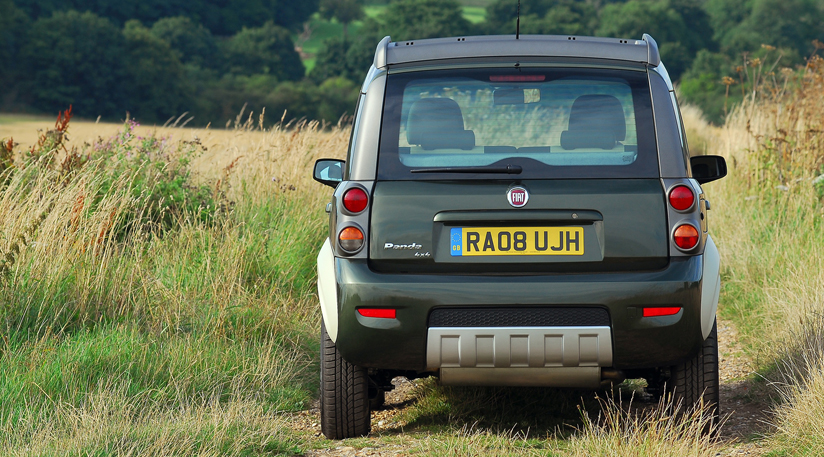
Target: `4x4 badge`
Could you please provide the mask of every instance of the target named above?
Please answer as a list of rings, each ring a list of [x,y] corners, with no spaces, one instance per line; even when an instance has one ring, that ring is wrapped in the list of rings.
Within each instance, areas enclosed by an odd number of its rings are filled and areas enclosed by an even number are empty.
[[[526,189],[522,187],[512,187],[507,193],[507,199],[510,205],[516,208],[524,207],[528,203],[529,195]]]

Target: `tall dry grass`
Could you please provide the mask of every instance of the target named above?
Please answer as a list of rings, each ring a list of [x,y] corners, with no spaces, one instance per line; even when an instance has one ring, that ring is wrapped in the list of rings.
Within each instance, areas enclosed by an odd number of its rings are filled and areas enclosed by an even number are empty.
[[[756,361],[756,367],[781,402],[774,420],[778,433],[767,440],[767,446],[792,455],[824,455],[824,429],[820,424],[824,404],[820,401],[824,385],[824,320],[824,306],[824,60],[813,57],[804,69],[798,71],[784,70],[759,86],[730,114],[724,127],[714,129],[689,110],[685,114],[685,123],[707,146],[706,153],[726,156],[730,173],[724,180],[704,186],[712,205],[709,224],[721,252],[723,292],[720,312],[735,321]]]
[[[0,177],[0,373],[0,455],[264,455],[295,452],[296,440],[284,426],[283,412],[305,408],[312,399],[318,379],[312,359],[316,349],[318,316],[314,293],[314,257],[324,234],[324,207],[330,193],[310,178],[311,162],[322,156],[343,156],[348,139],[347,128],[324,129],[314,122],[263,130],[248,121],[225,133],[181,131],[179,136],[142,134],[129,123],[114,135],[73,149],[70,125],[64,136],[44,131],[51,139],[35,150],[14,150],[12,166]]]

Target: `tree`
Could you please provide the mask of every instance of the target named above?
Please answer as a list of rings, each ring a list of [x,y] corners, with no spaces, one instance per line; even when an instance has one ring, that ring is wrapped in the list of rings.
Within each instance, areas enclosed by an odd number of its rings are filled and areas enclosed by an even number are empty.
[[[354,75],[347,58],[347,53],[352,45],[350,41],[343,37],[333,37],[324,41],[324,44],[316,56],[316,62],[314,67],[309,74],[311,80],[319,84],[327,79],[338,76],[353,79]]]
[[[33,107],[43,112],[56,112],[74,104],[76,115],[93,118],[99,115],[106,117],[124,116],[126,108],[126,97],[123,86],[126,76],[124,61],[126,50],[125,38],[119,29],[108,20],[91,13],[79,13],[75,11],[56,12],[52,17],[39,19],[32,25],[28,40],[23,49],[21,61],[25,62],[27,74],[25,90]]]
[[[536,0],[532,1],[522,1],[520,7],[522,33],[549,34],[592,34],[597,24],[597,7],[590,2],[570,0]],[[487,32],[498,34],[514,34],[516,29],[516,22],[518,10],[517,0],[499,0],[487,6]]]
[[[601,23],[595,34],[605,36],[640,39],[643,33],[649,33],[657,40],[661,55],[671,76],[676,79],[689,68],[696,53],[707,45],[707,37],[700,32],[708,29],[709,17],[696,11],[686,2],[671,2],[667,0],[631,0],[623,4],[611,4],[604,7],[601,12]],[[687,25],[679,11],[679,7],[692,14],[691,18],[699,22]]]
[[[684,74],[679,88],[682,101],[699,105],[709,121],[719,124],[723,124],[725,115],[724,108],[725,100],[729,109],[734,102],[740,101],[741,97],[737,87],[729,94],[733,97],[727,101],[726,86],[722,85],[723,77],[736,76],[732,70],[732,62],[728,57],[720,53],[713,53],[707,50],[700,50],[697,55],[690,70]]]
[[[50,16],[53,12],[73,10],[88,11],[109,19],[117,26],[121,26],[131,19],[136,19],[145,24],[152,24],[164,17],[187,16],[197,23],[201,23],[214,34],[220,36],[229,36],[238,32],[244,27],[259,27],[270,21],[289,29],[298,30],[302,25],[319,7],[319,0],[174,0],[145,0],[125,2],[121,0],[13,0],[32,20]]]
[[[164,121],[187,110],[188,95],[186,90],[183,67],[176,54],[166,42],[154,35],[138,21],[133,20],[126,23],[123,32],[126,41],[127,55],[125,64],[127,79],[122,88],[127,96],[127,108],[133,116],[147,122]]]
[[[11,97],[11,86],[18,77],[18,55],[21,47],[25,40],[26,31],[28,27],[28,18],[22,11],[15,6],[11,0],[0,0],[0,89],[0,104],[8,97]]]
[[[729,51],[736,52],[754,51],[759,48],[761,44],[767,44],[783,48],[790,48],[796,50],[802,55],[808,55],[812,50],[812,39],[824,40],[824,16],[819,2],[811,0],[753,0],[751,13],[746,19],[726,35],[724,43]]]
[[[333,123],[337,122],[343,115],[353,115],[355,106],[358,95],[358,86],[350,80],[342,77],[336,77],[325,80],[318,88],[319,101],[317,114],[318,118]]]
[[[749,16],[752,10],[752,4],[751,0],[715,0],[706,2],[706,9],[710,17],[710,24],[713,30],[713,38],[723,47],[728,47],[731,37],[731,32]]]
[[[211,32],[202,25],[194,22],[189,18],[184,16],[165,18],[158,21],[151,27],[151,34],[165,41],[176,53],[179,60],[184,63],[189,63],[206,68],[215,68],[221,59],[218,53],[218,47],[215,39]]]
[[[298,30],[302,28],[303,23],[307,21],[313,13],[318,12],[320,0],[274,0],[273,11],[275,23],[291,30]]]
[[[343,35],[345,39],[348,36],[347,29],[348,24],[354,21],[364,18],[364,10],[359,0],[322,0],[320,7],[320,12],[321,16],[329,20],[333,18],[338,20],[343,26]]]
[[[245,28],[227,42],[224,51],[226,55],[227,72],[239,75],[248,75],[263,74],[275,76],[279,81],[297,81],[303,78],[305,74],[305,68],[295,48],[289,31],[270,22],[259,28]]]
[[[547,10],[543,16],[536,14],[530,14],[521,18],[521,33],[530,34],[586,35],[592,35],[597,25],[597,12],[593,6],[586,3],[574,1],[560,1]],[[511,29],[503,33],[512,33]]]
[[[396,3],[391,3],[381,16],[380,19],[383,24],[382,29],[386,31],[386,35],[391,35],[394,41],[468,35],[472,29],[471,24],[463,17],[460,5],[454,0],[398,0]]]

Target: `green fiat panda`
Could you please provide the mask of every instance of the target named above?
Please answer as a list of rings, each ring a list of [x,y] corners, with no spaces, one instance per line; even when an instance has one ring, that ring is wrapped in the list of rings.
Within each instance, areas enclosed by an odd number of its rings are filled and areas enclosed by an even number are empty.
[[[370,431],[370,409],[380,406],[394,376],[437,376],[442,384],[597,388],[629,378],[645,378],[653,395],[670,394],[687,405],[702,401],[718,408],[719,380],[715,316],[719,295],[719,254],[707,230],[709,204],[700,186],[726,175],[726,162],[719,156],[690,156],[674,90],[654,40],[646,34],[641,40],[563,36],[465,36],[393,43],[388,36],[381,41],[360,93],[347,160],[319,160],[314,168],[315,179],[336,189],[326,209],[330,216],[329,235],[318,255],[318,291],[321,309],[321,421],[323,433],[331,440],[363,435]]]

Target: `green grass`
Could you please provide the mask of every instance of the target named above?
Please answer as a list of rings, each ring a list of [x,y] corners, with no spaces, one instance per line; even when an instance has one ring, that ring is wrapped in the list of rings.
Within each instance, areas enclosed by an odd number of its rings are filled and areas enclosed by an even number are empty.
[[[124,133],[81,151],[92,156],[88,162],[51,166],[46,158],[62,147],[50,141],[26,166],[10,170],[0,181],[0,202],[6,210],[0,213],[0,374],[0,455],[270,455],[297,453],[301,441],[284,426],[283,413],[305,409],[314,398],[319,378],[314,358],[318,349],[314,262],[317,248],[324,234],[321,198],[312,192],[297,192],[297,187],[315,187],[307,177],[297,181],[277,172],[294,191],[251,172],[231,179],[215,202],[232,209],[201,218],[204,209],[171,210],[168,225],[145,223],[146,207],[153,189],[176,188],[165,199],[190,199],[199,185],[191,175],[156,174],[157,181],[141,181],[156,161],[165,161],[165,170],[179,167],[177,148],[190,148],[192,143],[153,142],[131,135],[128,123]],[[303,147],[329,136],[311,129],[300,139]],[[278,143],[281,137],[275,134],[266,144]],[[214,180],[207,187],[217,194]]]
[[[463,16],[469,21],[474,24],[480,23],[486,20],[486,10],[484,7],[474,6],[463,6]]]
[[[470,7],[474,7],[485,8],[493,3],[497,0],[459,0],[459,3],[464,6]]]
[[[364,11],[367,17],[375,18],[381,14],[387,9],[387,5],[368,5],[364,7]]]
[[[0,113],[0,125],[5,124],[10,124],[22,122],[40,121],[49,120],[54,120],[50,117],[40,115],[18,114],[8,114]],[[0,132],[0,136],[2,136],[2,132]]]

